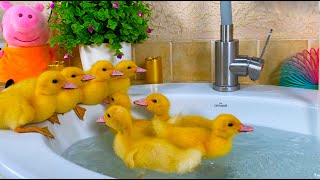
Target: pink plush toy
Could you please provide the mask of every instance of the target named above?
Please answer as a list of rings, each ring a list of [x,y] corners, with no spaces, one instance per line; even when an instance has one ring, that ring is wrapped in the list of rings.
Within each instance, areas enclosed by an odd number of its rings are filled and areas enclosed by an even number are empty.
[[[14,83],[27,78],[36,77],[48,68],[48,64],[55,60],[53,49],[47,44],[50,34],[47,21],[42,12],[44,8],[43,4],[37,3],[34,7],[27,5],[14,5],[7,1],[0,1],[0,8],[5,11],[2,20],[2,30],[3,36],[7,43],[6,45],[0,53],[0,82],[6,82],[10,79],[14,79]]]

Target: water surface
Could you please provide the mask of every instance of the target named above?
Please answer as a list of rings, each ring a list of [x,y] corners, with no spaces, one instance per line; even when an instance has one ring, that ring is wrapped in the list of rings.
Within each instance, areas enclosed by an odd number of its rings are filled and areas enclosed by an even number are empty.
[[[204,159],[198,167],[193,172],[180,175],[174,174],[167,174],[149,170],[141,169],[130,169],[126,167],[122,160],[115,155],[112,147],[114,135],[109,131],[104,134],[79,141],[68,148],[62,155],[65,158],[72,162],[90,170],[116,178],[179,178],[190,179],[209,178],[211,179],[220,178],[297,178],[320,179],[320,143],[314,137],[301,134],[257,126],[253,126],[256,131],[249,133],[241,133],[234,138],[232,151],[226,156],[215,159]]]

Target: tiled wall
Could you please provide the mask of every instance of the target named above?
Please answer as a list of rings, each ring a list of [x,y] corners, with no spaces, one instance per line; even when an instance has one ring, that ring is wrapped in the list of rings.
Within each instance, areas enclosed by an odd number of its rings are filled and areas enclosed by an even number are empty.
[[[132,47],[133,59],[137,64],[138,66],[145,67],[145,59],[149,57],[160,56],[162,60],[163,74],[163,78],[164,82],[214,82],[215,78],[215,40],[209,40],[207,41],[146,41],[140,44],[134,44]],[[310,49],[311,47],[318,48],[318,40],[309,40],[270,40],[264,55],[265,65],[259,80],[255,81],[250,80],[248,77],[240,77],[239,79],[240,83],[257,84],[278,85],[281,68],[284,62],[292,56],[306,49]],[[259,57],[265,43],[265,40],[241,40],[240,38],[239,43],[240,47],[239,54]],[[75,56],[70,60],[70,64],[76,66],[81,67],[78,49],[76,47],[74,51]],[[144,80],[144,75],[143,73],[135,77],[136,80]]]
[[[161,56],[163,61],[163,66],[164,70],[163,75],[165,82],[214,82],[215,76],[214,72],[215,58],[214,49],[215,44],[214,41],[175,42],[174,40],[169,42],[145,42],[141,44],[137,44],[134,46],[135,60],[138,65],[143,67],[145,58],[152,56]],[[299,52],[301,52],[305,49],[309,49],[312,47],[318,48],[318,40],[271,40],[269,43],[264,55],[265,65],[259,80],[255,81],[251,81],[248,77],[242,77],[238,79],[242,83],[249,83],[277,85],[280,71],[283,63],[289,58]],[[240,47],[239,54],[259,57],[266,40],[240,40]],[[143,76],[139,76],[138,79],[143,79]]]
[[[214,69],[215,60],[214,55],[214,41],[219,38],[220,14],[219,5],[220,1],[150,1],[154,8],[152,17],[150,24],[153,30],[148,40],[141,44],[136,44],[132,46],[134,60],[139,66],[144,67],[144,61],[147,57],[156,56],[161,56],[163,63],[163,74],[164,82],[214,82],[215,78]],[[317,1],[260,1],[232,1],[232,5],[234,28],[234,37],[240,40],[240,54],[252,56],[260,56],[261,51],[270,28],[275,29],[264,56],[265,64],[260,79],[254,82],[247,77],[239,77],[240,83],[277,84],[281,66],[287,59],[299,52],[312,47],[318,48],[318,40],[320,25],[320,15]],[[81,67],[80,59],[78,49],[74,48],[74,57],[65,65],[71,65]],[[144,80],[144,74],[134,76],[135,80]],[[40,1],[47,6],[52,1]],[[13,1],[14,5],[26,2]],[[49,10],[45,9],[44,15],[48,16]],[[33,5],[37,1],[31,1],[26,3]],[[0,16],[2,16],[3,11],[0,11]],[[63,59],[61,54],[59,59]]]

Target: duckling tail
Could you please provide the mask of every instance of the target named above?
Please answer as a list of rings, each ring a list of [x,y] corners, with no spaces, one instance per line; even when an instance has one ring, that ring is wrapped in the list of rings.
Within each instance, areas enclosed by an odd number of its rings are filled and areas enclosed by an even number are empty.
[[[189,149],[185,152],[180,154],[180,155],[179,159],[181,160],[177,166],[177,173],[182,174],[182,173],[191,172],[193,171],[195,167],[197,167],[200,163],[202,158],[202,154],[200,150],[194,149]]]

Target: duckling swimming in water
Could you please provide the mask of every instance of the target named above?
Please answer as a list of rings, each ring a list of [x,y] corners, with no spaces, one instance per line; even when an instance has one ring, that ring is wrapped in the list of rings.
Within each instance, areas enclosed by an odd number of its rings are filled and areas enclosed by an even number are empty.
[[[254,131],[252,127],[244,125],[239,119],[234,116],[230,114],[220,114],[212,121],[212,125],[210,129],[198,127],[180,127],[164,122],[160,120],[156,120],[152,121],[155,132],[157,137],[165,139],[181,148],[195,148],[200,150],[205,157],[210,158],[214,158],[226,155],[231,151],[232,147],[232,138],[236,135],[241,132],[249,132]]]
[[[114,141],[114,150],[117,156],[119,156],[129,168],[143,168],[168,173],[176,173],[180,174],[188,172],[191,172],[200,164],[202,155],[200,151],[196,149],[184,148],[179,148],[176,146],[163,139],[152,137],[142,136],[136,136],[135,129],[132,123],[131,115],[127,109],[118,105],[111,105],[105,112],[103,117],[107,125],[117,131]]]

